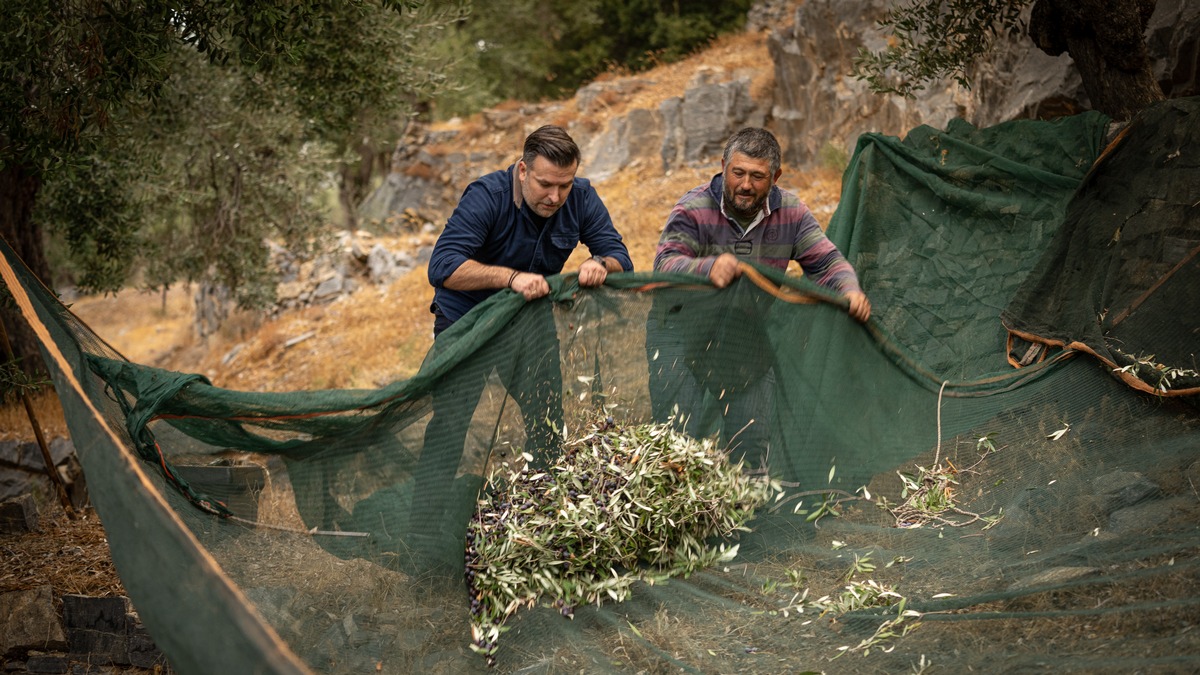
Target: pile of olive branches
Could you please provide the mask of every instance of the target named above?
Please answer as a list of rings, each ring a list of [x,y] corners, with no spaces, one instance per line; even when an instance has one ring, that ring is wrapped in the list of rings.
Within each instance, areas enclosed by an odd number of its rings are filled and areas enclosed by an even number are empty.
[[[751,475],[710,440],[695,440],[664,424],[618,427],[610,419],[589,428],[583,437],[566,443],[559,461],[544,471],[527,466],[493,475],[468,530],[466,568],[472,617],[472,649],[486,656],[492,665],[504,621],[521,607],[533,607],[543,596],[566,617],[573,617],[574,607],[608,598],[621,602],[637,580],[653,583],[735,557],[738,546],[707,542],[743,530],[756,509],[780,494],[780,484],[765,475]]]

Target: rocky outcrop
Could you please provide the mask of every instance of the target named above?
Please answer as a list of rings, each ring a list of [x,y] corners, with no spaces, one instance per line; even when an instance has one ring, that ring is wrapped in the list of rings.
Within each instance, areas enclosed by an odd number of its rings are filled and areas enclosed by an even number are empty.
[[[46,501],[54,501],[55,487],[46,473],[46,466],[40,449],[35,442],[0,441],[0,502],[26,495],[32,495]],[[87,501],[85,480],[75,454],[73,443],[69,439],[57,438],[49,442],[48,449],[55,467],[67,488],[69,497],[75,507],[80,507]]]
[[[851,74],[853,61],[860,48],[880,52],[886,45],[886,37],[875,24],[895,2],[888,0],[808,0],[796,8],[791,25],[772,32],[768,43],[776,71],[772,126],[785,146],[785,160],[801,168],[814,164],[826,143],[852,151],[861,133],[874,132],[900,136],[921,123],[940,128],[957,116],[983,128],[1011,119],[1050,118],[1078,113],[1091,108],[1073,60],[1066,54],[1054,58],[1044,53],[1024,34],[1014,37],[1000,35],[986,57],[967,72],[972,85],[970,91],[951,81],[932,83],[913,98],[876,94]],[[1146,34],[1157,77],[1168,97],[1190,96],[1199,93],[1200,6],[1186,0],[1159,0]]]
[[[980,64],[971,75],[975,83],[971,91],[952,81],[931,84],[913,98],[876,94],[852,75],[854,60],[860,49],[879,52],[886,47],[886,37],[875,25],[895,3],[884,0],[810,0],[797,8],[791,25],[771,33],[768,45],[775,66],[776,84],[773,112],[775,131],[785,145],[785,160],[800,168],[815,164],[824,146],[831,144],[847,152],[852,151],[859,136],[870,131],[898,136],[923,123],[942,129],[952,118],[961,117],[981,126],[1040,113],[1070,113],[1082,109],[1078,103],[1065,103],[1078,100],[1079,82],[1068,57],[1052,58],[1038,51],[1026,37],[1023,44],[1003,37],[986,62]]]
[[[1200,4],[1192,0],[1157,0],[1154,13],[1146,29],[1147,46],[1154,63],[1153,72],[1166,96],[1174,98],[1200,95]]]
[[[0,594],[0,669],[7,673],[41,673],[45,674],[99,672],[96,668],[107,666],[121,667],[123,673],[152,672],[158,674],[172,672],[169,663],[150,637],[125,597],[93,597],[66,594],[62,598],[62,618],[55,608],[53,591],[49,585],[26,591],[16,591]]]
[[[660,107],[664,124],[662,151],[663,170],[710,160],[714,156],[720,154],[728,137],[737,130],[746,126],[762,126],[766,120],[766,105],[753,100],[750,94],[751,73],[733,73],[731,79],[722,71],[702,68],[692,79],[682,97],[673,97],[663,102]]]
[[[876,24],[895,0],[763,0],[749,13],[747,30],[769,31],[768,46],[775,81],[770,95],[752,95],[751,73],[704,69],[697,71],[681,95],[664,100],[657,109],[639,108],[609,119],[601,129],[594,128],[591,119],[571,124],[569,129],[584,152],[581,175],[598,182],[609,178],[624,168],[657,160],[665,174],[674,168],[711,162],[718,156],[728,135],[744,125],[766,125],[775,132],[784,148],[786,165],[803,170],[833,158],[844,161],[863,133],[874,132],[900,136],[922,123],[941,129],[955,117],[983,127],[1019,118],[1049,118],[1078,113],[1091,107],[1070,56],[1051,57],[1037,48],[1027,36],[999,36],[986,57],[969,71],[971,90],[951,81],[932,83],[913,98],[876,94],[852,74],[852,63],[860,49],[883,50],[887,40]],[[409,207],[420,210],[441,226],[463,187],[474,177],[468,167],[506,167],[513,153],[425,153],[421,147],[454,144],[453,131],[447,138],[424,131],[399,146],[392,174],[362,208],[381,221]],[[1200,94],[1200,6],[1188,0],[1159,0],[1146,34],[1156,73],[1168,97]],[[580,113],[598,113],[644,89],[649,82],[644,76],[596,81],[580,89],[573,102]],[[562,104],[531,104],[485,111],[481,123],[495,134],[524,127],[524,132],[552,119]]]
[[[303,257],[276,244],[270,243],[272,263],[281,271],[274,311],[288,310],[311,305],[331,303],[343,295],[351,293],[365,283],[380,285],[390,283],[414,268],[428,261],[432,248],[427,246],[415,246],[413,251],[394,251],[375,241],[371,233],[361,232],[340,232],[337,248],[312,258]],[[430,221],[423,220],[409,209],[400,215],[410,214],[413,220],[424,223],[419,228],[428,234],[434,227]]]

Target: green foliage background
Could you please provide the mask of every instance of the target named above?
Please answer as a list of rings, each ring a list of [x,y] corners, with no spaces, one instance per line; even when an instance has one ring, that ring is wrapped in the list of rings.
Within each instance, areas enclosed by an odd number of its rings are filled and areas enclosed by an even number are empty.
[[[468,115],[506,99],[531,100],[566,96],[605,70],[637,71],[690,54],[720,34],[742,29],[752,0],[735,0],[717,5],[691,1],[516,0],[512,2],[392,0],[300,0],[289,4],[188,0],[12,0],[0,38],[0,209],[20,214],[3,232],[46,260],[52,286],[75,285],[85,293],[114,292],[130,284],[156,290],[187,282],[225,288],[241,307],[265,307],[274,300],[275,274],[268,264],[268,240],[310,254],[338,227],[357,227],[355,209],[386,170],[386,159],[410,120],[421,115]]]
[[[458,24],[441,47],[458,56],[452,76],[458,86],[438,97],[436,110],[443,116],[468,114],[506,99],[532,101],[566,96],[609,69],[639,72],[662,62],[673,62],[694,52],[719,35],[743,29],[752,0],[730,0],[720,3],[679,0],[629,0],[621,3],[602,0],[515,0],[506,3],[474,2],[470,17]]]

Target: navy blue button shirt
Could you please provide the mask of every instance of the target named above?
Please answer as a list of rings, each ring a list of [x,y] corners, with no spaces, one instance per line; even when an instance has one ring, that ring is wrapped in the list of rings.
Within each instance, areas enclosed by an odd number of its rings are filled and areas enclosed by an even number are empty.
[[[561,273],[567,259],[581,241],[591,254],[605,256],[619,261],[623,270],[632,271],[633,265],[626,247],[605,206],[588,180],[576,177],[562,207],[543,223],[522,200],[515,164],[506,169],[485,175],[468,186],[438,239],[428,265],[428,278],[435,291],[434,303],[448,325],[459,319],[473,307],[498,291],[494,289],[462,291],[445,288],[442,284],[468,258],[484,265],[498,265],[546,276]]]

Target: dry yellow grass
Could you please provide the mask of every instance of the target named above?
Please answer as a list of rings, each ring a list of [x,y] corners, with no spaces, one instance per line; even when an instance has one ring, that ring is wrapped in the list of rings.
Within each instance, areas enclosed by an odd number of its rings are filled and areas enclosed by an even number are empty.
[[[174,287],[165,294],[128,289],[112,296],[82,298],[71,309],[103,339],[130,360],[171,370],[204,374],[218,386],[249,391],[281,391],[330,388],[374,388],[414,375],[432,342],[432,318],[428,311],[432,295],[423,265],[387,286],[367,286],[330,304],[289,311],[268,320],[236,312],[217,333],[202,341],[193,334],[191,288]],[[765,98],[774,78],[764,33],[745,33],[719,38],[706,50],[680,62],[664,65],[632,77],[642,84],[628,95],[605,97],[582,113],[575,101],[566,101],[525,124],[548,122],[564,124],[585,120],[600,129],[612,118],[638,108],[656,109],[665,98],[681,95],[700,71],[748,74],[755,97]],[[628,246],[636,269],[649,270],[666,216],[675,199],[719,170],[719,156],[707,166],[680,169],[664,174],[654,162],[636,162],[609,179],[596,184]],[[780,184],[799,193],[824,223],[837,205],[841,177],[835,171],[793,172],[786,168]],[[481,115],[457,123],[460,133],[453,148],[428,148],[432,152],[470,149],[473,145],[519,149],[524,134],[521,124],[506,132],[485,131]],[[0,408],[0,439],[33,437],[20,403]],[[52,394],[34,397],[39,420],[49,437],[66,435],[61,412]],[[587,255],[582,246],[568,263],[567,270],[574,270]],[[377,240],[391,248],[414,245],[407,239]],[[288,347],[286,341],[312,332],[312,337]],[[431,243],[434,237],[426,235],[419,243]],[[520,102],[508,102],[507,108],[521,107]]]

